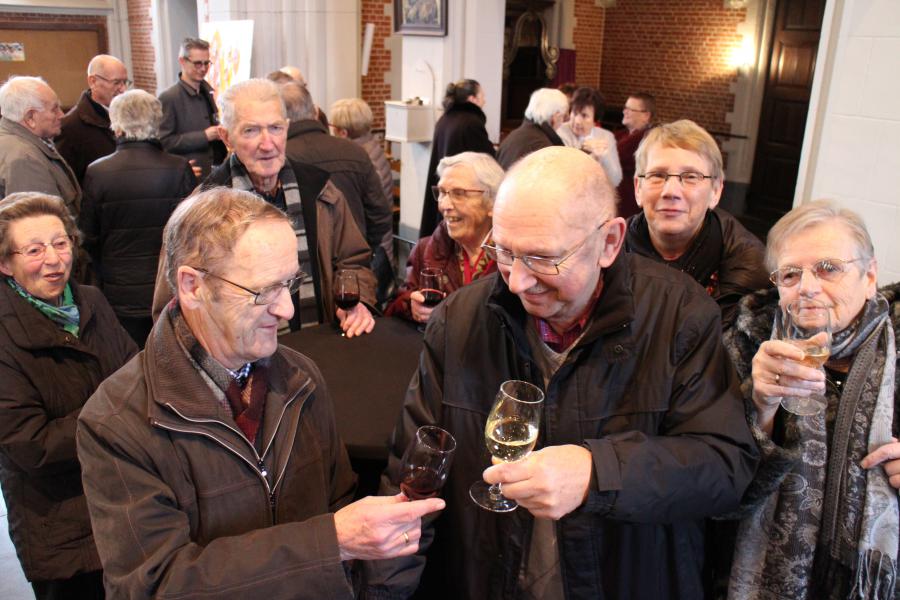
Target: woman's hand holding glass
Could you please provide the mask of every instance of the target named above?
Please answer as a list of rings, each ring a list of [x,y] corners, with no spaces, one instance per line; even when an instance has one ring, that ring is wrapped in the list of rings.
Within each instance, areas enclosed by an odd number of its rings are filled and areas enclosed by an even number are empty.
[[[446,295],[445,288],[445,275],[442,269],[435,267],[428,267],[421,270],[419,274],[419,289],[410,294],[410,309],[413,320],[420,323],[427,323],[434,309],[443,299]]]

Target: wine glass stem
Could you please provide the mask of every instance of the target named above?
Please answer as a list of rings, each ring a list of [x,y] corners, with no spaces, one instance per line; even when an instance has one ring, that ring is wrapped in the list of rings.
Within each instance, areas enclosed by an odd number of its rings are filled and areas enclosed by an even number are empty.
[[[495,501],[502,498],[502,493],[501,484],[497,483],[490,486],[489,490],[490,498]]]

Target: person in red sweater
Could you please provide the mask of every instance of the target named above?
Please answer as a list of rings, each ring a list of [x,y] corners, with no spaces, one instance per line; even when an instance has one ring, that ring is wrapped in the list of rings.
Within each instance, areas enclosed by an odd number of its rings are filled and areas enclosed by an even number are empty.
[[[623,116],[622,123],[626,128],[615,133],[618,153],[622,169],[622,179],[617,188],[619,199],[618,212],[620,217],[627,218],[641,211],[635,200],[634,178],[635,174],[635,153],[645,134],[650,128],[656,113],[656,102],[653,96],[643,91],[629,96],[623,109]]]

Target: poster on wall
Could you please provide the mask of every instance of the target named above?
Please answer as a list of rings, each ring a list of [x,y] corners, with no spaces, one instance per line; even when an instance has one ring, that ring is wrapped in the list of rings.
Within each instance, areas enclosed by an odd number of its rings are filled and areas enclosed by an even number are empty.
[[[211,63],[206,79],[219,95],[234,84],[249,79],[252,47],[253,30],[254,20],[236,20],[232,21],[204,22],[199,25],[200,37],[210,43],[210,59]]]
[[[19,42],[0,42],[0,61],[15,62],[25,62],[25,55],[24,44]]]

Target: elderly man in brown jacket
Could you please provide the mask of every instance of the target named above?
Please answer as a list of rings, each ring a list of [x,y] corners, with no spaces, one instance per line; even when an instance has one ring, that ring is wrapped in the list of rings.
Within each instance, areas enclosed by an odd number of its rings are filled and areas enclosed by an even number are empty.
[[[302,270],[311,277],[311,286],[301,286],[295,307],[314,295],[319,323],[335,319],[348,337],[370,332],[374,326],[374,319],[368,307],[375,305],[376,278],[369,268],[371,252],[351,213],[346,200],[325,171],[306,164],[285,160],[288,120],[277,84],[264,79],[252,79],[230,87],[221,98],[222,122],[219,133],[232,154],[200,185],[201,190],[224,186],[253,192],[287,213],[292,222],[298,239]],[[335,307],[333,288],[335,275],[342,270],[354,270],[359,281],[360,303],[348,311]],[[157,277],[153,314],[155,318],[173,293],[161,280],[162,266]]]

